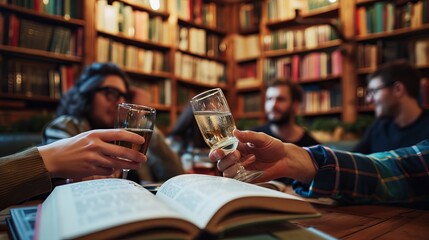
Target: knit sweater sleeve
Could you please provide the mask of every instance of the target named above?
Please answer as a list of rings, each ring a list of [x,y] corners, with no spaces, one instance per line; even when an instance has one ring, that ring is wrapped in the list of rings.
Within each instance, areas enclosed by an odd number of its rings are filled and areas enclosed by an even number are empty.
[[[37,148],[34,147],[19,153],[0,158],[0,209],[3,209],[9,206],[20,202],[40,194],[50,191],[52,187],[50,175],[44,165],[43,160]]]

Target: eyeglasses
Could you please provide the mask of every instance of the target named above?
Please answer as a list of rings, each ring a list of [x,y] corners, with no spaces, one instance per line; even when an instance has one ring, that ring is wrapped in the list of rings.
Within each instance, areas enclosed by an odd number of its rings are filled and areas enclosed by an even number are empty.
[[[124,100],[129,100],[129,95],[125,93],[124,93],[117,89],[112,87],[101,87],[94,90],[96,92],[103,91],[105,96],[107,99],[108,100],[112,102],[116,102],[121,98],[126,99]]]
[[[369,98],[375,97],[374,96],[378,91],[383,89],[393,87],[390,85],[385,85],[383,86],[382,86],[376,88],[372,88],[374,89],[368,88],[366,91],[366,96]]]

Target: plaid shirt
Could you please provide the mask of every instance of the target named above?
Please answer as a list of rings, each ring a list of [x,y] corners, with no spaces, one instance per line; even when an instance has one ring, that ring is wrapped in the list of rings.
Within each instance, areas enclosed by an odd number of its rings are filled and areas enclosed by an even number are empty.
[[[307,197],[318,197],[329,196],[340,201],[350,203],[398,203],[429,202],[429,140],[425,140],[411,147],[403,148],[386,152],[376,153],[369,155],[339,151],[335,151],[329,148],[321,146],[315,146],[306,148],[319,171],[310,186],[305,186],[295,181],[293,186],[296,192]]]

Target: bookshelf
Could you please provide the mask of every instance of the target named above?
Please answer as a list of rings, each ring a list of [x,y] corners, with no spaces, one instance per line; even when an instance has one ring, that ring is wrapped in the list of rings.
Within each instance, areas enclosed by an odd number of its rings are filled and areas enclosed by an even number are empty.
[[[171,25],[169,22],[170,15],[168,8],[167,1],[163,0],[159,1],[160,5],[158,10],[153,10],[150,6],[148,1],[133,1],[129,0],[117,1],[95,0],[89,3],[92,7],[91,12],[87,14],[92,18],[89,28],[89,35],[94,37],[90,39],[93,50],[89,55],[87,59],[88,62],[113,62],[122,68],[130,77],[132,86],[146,89],[150,94],[149,104],[158,110],[158,126],[162,129],[166,129],[170,126],[172,98],[172,70],[170,60],[173,53],[171,45],[172,41],[171,30]]]
[[[223,21],[221,17],[224,11],[224,5],[208,1],[181,0],[175,1],[161,0],[159,10],[153,10],[148,1],[140,0],[120,0],[116,1],[95,0],[87,2],[89,10],[85,12],[89,19],[87,36],[93,36],[88,39],[88,53],[85,63],[111,61],[122,67],[132,79],[132,84],[148,90],[151,94],[150,104],[158,110],[157,117],[157,124],[165,133],[169,130],[191,97],[202,91],[210,88],[219,87],[228,92],[227,81],[228,62],[224,52],[221,48],[228,33],[223,26]]]
[[[229,14],[228,3],[213,1],[181,0],[159,0],[160,8],[155,11],[147,0],[109,0],[65,1],[50,1],[48,5],[40,1],[22,1],[17,4],[12,4],[7,1],[0,1],[0,20],[1,30],[0,59],[2,79],[10,79],[10,83],[2,80],[0,96],[0,110],[20,109],[36,112],[41,108],[48,112],[53,113],[60,97],[73,83],[74,77],[81,72],[82,67],[96,61],[103,62],[114,62],[123,68],[131,78],[133,85],[147,89],[151,94],[150,104],[158,110],[158,127],[167,132],[191,97],[200,92],[218,86],[231,96],[229,84],[231,73],[230,60],[227,55],[229,27],[224,21],[224,16]],[[39,29],[50,33],[38,40],[31,34],[26,35],[20,30],[28,21]],[[28,79],[43,85],[43,91],[26,83]],[[38,69],[46,69],[46,73],[35,74],[28,69],[35,69],[36,64]],[[26,46],[37,42],[44,42],[45,46]],[[24,37],[30,38],[25,46],[20,39]],[[42,74],[48,80],[42,80]]]
[[[372,107],[364,104],[365,88],[364,78],[378,65],[388,60],[387,52],[399,45],[414,50],[397,52],[395,57],[405,57],[414,62],[427,78],[429,74],[428,54],[418,54],[427,51],[429,39],[429,23],[427,10],[428,0],[419,0],[417,4],[405,3],[396,6],[390,1],[373,0],[337,1],[337,3],[318,6],[312,3],[325,3],[329,1],[267,0],[260,1],[242,0],[235,1],[169,0],[160,0],[160,9],[154,11],[147,0],[108,0],[50,1],[50,5],[35,5],[25,1],[20,5],[10,4],[0,0],[0,74],[2,78],[0,97],[0,110],[15,117],[24,112],[33,111],[52,113],[62,93],[73,84],[74,76],[79,73],[82,67],[95,61],[112,61],[123,67],[132,79],[134,85],[147,89],[152,93],[151,105],[159,111],[158,123],[165,132],[169,130],[192,96],[209,88],[220,87],[226,94],[239,127],[244,126],[251,127],[265,121],[264,96],[266,81],[275,77],[288,78],[299,82],[308,93],[302,111],[304,117],[334,117],[346,122],[354,122],[361,113],[372,113]],[[361,16],[368,15],[377,18],[376,12],[392,11],[404,18],[409,10],[419,14],[412,14],[405,25],[395,24],[390,20],[376,29],[368,28],[368,23],[363,25]],[[47,29],[52,34],[45,34],[40,41],[24,32],[23,27],[27,25]],[[338,36],[327,24],[314,24],[315,21],[337,24],[342,36]],[[425,80],[421,85],[427,102],[428,84]],[[31,79],[35,84],[16,84],[17,80],[27,82]],[[27,42],[19,42],[19,35],[26,36]],[[30,44],[34,42],[45,42],[44,47]],[[40,73],[33,73],[34,66],[40,66]],[[297,18],[295,8],[301,9]],[[324,102],[319,99],[331,99]],[[9,121],[3,116],[2,121]]]
[[[342,76],[344,56],[341,52],[342,42],[330,26],[326,24],[318,24],[328,19],[338,22],[340,21],[339,8],[339,3],[319,7],[311,5],[309,0],[306,7],[303,2],[289,1],[289,11],[278,9],[279,5],[285,5],[283,1],[268,0],[267,14],[269,21],[265,26],[267,30],[264,40],[265,59],[264,64],[264,82],[277,78],[288,79],[300,83],[304,91],[304,95],[301,113],[304,117],[325,116],[337,115],[342,119],[343,105],[342,92],[343,80]],[[301,8],[299,12],[294,11],[294,7]],[[303,23],[297,20],[301,19]]]
[[[215,1],[180,0],[178,1],[171,1],[172,7],[172,22],[174,23],[176,35],[174,39],[173,47],[174,57],[173,61],[174,71],[174,87],[176,94],[173,98],[175,102],[176,112],[176,116],[180,114],[188,104],[190,99],[197,94],[208,89],[218,87],[222,89],[226,95],[230,94],[230,88],[227,83],[230,81],[230,66],[227,52],[228,44],[228,35],[231,33],[225,21],[224,16],[229,14],[228,4],[224,3],[219,3]]]
[[[1,114],[0,123],[2,127],[10,126],[14,121],[31,116],[35,113],[39,115],[48,115],[54,111],[60,97],[73,83],[75,74],[79,72],[84,60],[83,36],[85,25],[85,20],[79,9],[83,9],[82,1],[68,2],[70,1],[44,3],[42,2],[22,1],[15,4],[8,4],[4,1],[0,1],[0,76],[2,80],[0,87],[0,110]]]
[[[231,82],[234,87],[232,88],[231,107],[234,112],[234,116],[238,128],[250,128],[258,124],[263,121],[265,117],[263,112],[264,94],[262,80],[261,40],[261,25],[264,19],[262,16],[263,1],[242,1],[239,3],[231,4],[230,6],[233,12],[238,14],[232,14],[231,25],[233,29],[231,36],[231,42],[232,50],[230,53],[232,71],[233,79]]]
[[[427,97],[429,93],[426,85],[426,81],[429,75],[429,57],[428,53],[429,45],[429,1],[425,0],[410,2],[412,1],[403,1],[393,2],[360,0],[356,2],[355,8],[356,20],[355,25],[357,50],[356,51],[356,61],[358,80],[358,86],[356,91],[358,98],[358,112],[362,114],[373,111],[372,106],[365,105],[364,98],[366,90],[365,83],[366,76],[374,70],[377,65],[384,63],[393,59],[403,58],[414,64],[421,72],[425,79],[422,82],[421,94],[423,106],[428,107]]]
[[[259,112],[247,112],[243,99],[248,95],[253,98],[251,92],[263,92],[268,79],[279,78],[287,78],[300,83],[306,93],[301,115],[305,117],[335,117],[344,122],[355,122],[360,114],[372,114],[373,108],[365,104],[366,88],[365,77],[379,65],[395,58],[406,58],[420,69],[425,78],[422,82],[422,103],[428,107],[428,94],[427,79],[429,75],[429,33],[428,29],[429,17],[429,1],[384,1],[378,0],[336,1],[298,1],[264,0],[261,9],[261,18],[258,31],[261,53],[254,61],[259,63],[256,71],[261,82],[261,87],[251,86],[248,91],[240,89],[236,90],[238,97],[237,106],[238,118],[251,118],[264,122],[263,106]],[[235,8],[239,16],[244,15],[242,10],[249,1],[240,1]],[[342,37],[330,27],[319,23],[327,23],[338,26]],[[235,59],[237,72],[240,68],[240,60]],[[261,94],[261,107],[263,104],[263,94]],[[331,99],[327,104],[322,99]],[[299,8],[299,13],[293,10]],[[337,65],[340,69],[333,69]],[[255,100],[250,102],[255,105]]]
[[[322,116],[335,117],[345,121],[354,121],[356,117],[356,109],[354,105],[355,97],[349,94],[341,94],[345,92],[355,92],[354,77],[342,73],[347,70],[353,72],[353,58],[347,53],[354,47],[343,39],[354,37],[353,32],[342,30],[348,28],[354,28],[353,22],[346,23],[346,15],[350,13],[353,6],[349,3],[335,3],[318,6],[311,3],[320,3],[325,1],[294,1],[266,0],[258,7],[260,19],[259,24],[252,24],[260,29],[252,31],[257,33],[260,52],[256,58],[249,57],[242,60],[235,55],[235,65],[238,77],[242,63],[254,62],[256,66],[253,70],[256,86],[240,87],[239,76],[236,81],[237,109],[238,123],[242,120],[248,125],[247,119],[252,119],[255,125],[265,120],[264,105],[264,98],[265,87],[268,81],[275,79],[288,79],[298,82],[305,89],[305,94],[301,112],[304,117],[315,117]],[[235,8],[239,16],[245,15],[244,10],[251,1],[240,1]],[[330,25],[336,25],[344,34],[339,36]],[[238,27],[238,35],[245,35]],[[239,27],[243,18],[237,20]],[[257,100],[257,93],[261,97]],[[295,9],[301,9],[297,13]],[[244,44],[236,44],[240,47]]]

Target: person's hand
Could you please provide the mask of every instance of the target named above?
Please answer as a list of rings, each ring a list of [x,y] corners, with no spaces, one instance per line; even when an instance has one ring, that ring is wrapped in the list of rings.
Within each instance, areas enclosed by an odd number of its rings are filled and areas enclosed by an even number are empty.
[[[131,98],[131,102],[135,104],[148,106],[150,103],[150,98],[151,100],[150,94],[149,92],[141,88],[133,87],[131,87],[129,91],[130,91]]]
[[[121,129],[105,129],[103,130],[94,130],[82,133],[73,137],[60,140],[56,142],[43,146],[37,147],[44,161],[46,168],[52,177],[71,178],[83,178],[95,175],[112,175],[116,169],[139,169],[140,163],[147,160],[145,155],[137,151],[113,144],[116,141],[124,141],[139,144],[144,143],[145,139],[137,134]],[[129,161],[117,159],[119,158],[129,159]]]
[[[234,132],[235,137],[239,140],[237,150],[225,156],[222,150],[219,149],[211,151],[209,156],[212,161],[218,161],[218,169],[222,172],[225,177],[234,177],[238,167],[235,163],[238,160],[242,162],[246,169],[253,170],[260,170],[265,172],[262,176],[255,180],[257,182],[267,181],[282,177],[287,177],[299,180],[305,182],[311,181],[314,177],[316,170],[310,157],[304,149],[295,145],[285,143],[264,133],[260,133],[251,131],[240,131],[236,129]]]

